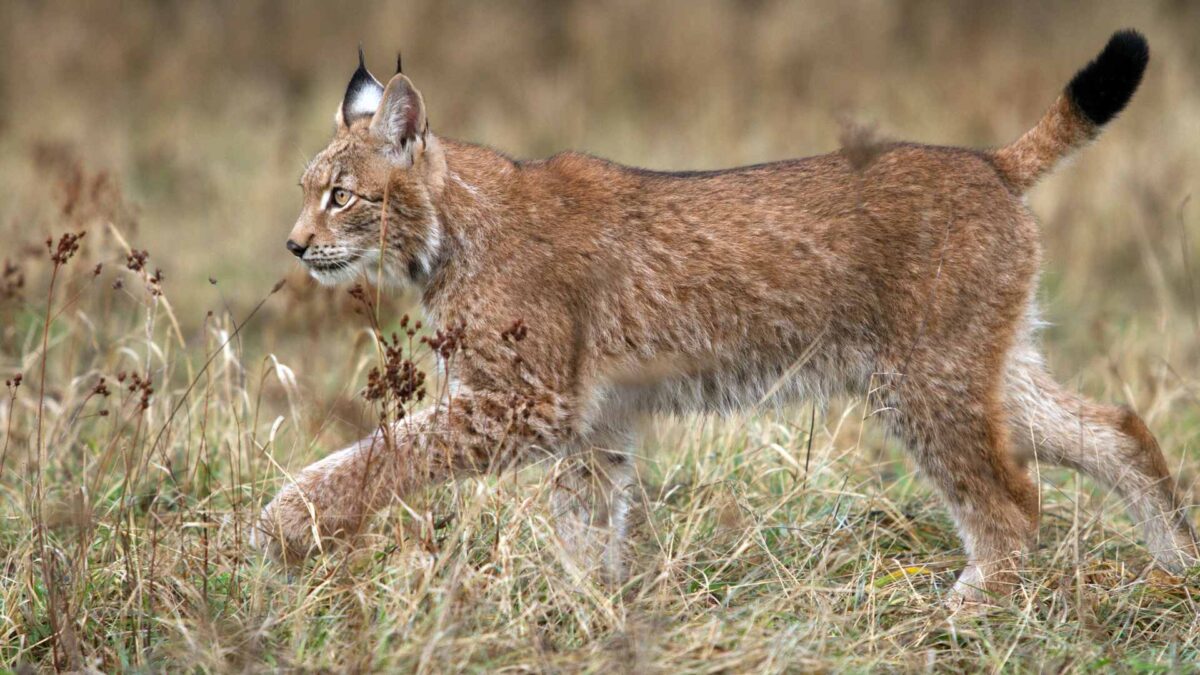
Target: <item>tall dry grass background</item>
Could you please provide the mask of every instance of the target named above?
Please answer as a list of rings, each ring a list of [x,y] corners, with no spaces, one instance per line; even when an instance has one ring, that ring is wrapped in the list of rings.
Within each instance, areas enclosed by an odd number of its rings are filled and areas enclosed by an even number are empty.
[[[1149,36],[1154,57],[1142,91],[1102,140],[1032,193],[1029,202],[1044,222],[1046,346],[1056,374],[1093,397],[1132,404],[1148,419],[1194,501],[1200,458],[1200,186],[1200,5],[1195,3],[661,2],[565,3],[67,2],[0,3],[0,357],[0,453],[0,667],[42,670],[470,670],[627,672],[838,670],[1194,670],[1200,644],[1196,581],[1154,572],[1116,498],[1063,471],[1039,473],[1045,517],[1022,591],[1010,606],[950,617],[939,602],[964,560],[948,518],[901,451],[872,428],[863,401],[839,401],[813,417],[806,405],[731,419],[665,419],[646,429],[631,582],[616,590],[567,575],[547,519],[541,468],[435,490],[377,520],[363,549],[322,558],[291,574],[261,560],[244,544],[247,522],[289,472],[370,430],[374,418],[359,393],[378,354],[375,338],[345,292],[319,289],[301,275],[282,245],[299,205],[297,179],[305,160],[323,146],[360,41],[377,73],[388,74],[396,48],[426,98],[434,131],[532,157],[571,147],[649,168],[715,168],[835,150],[842,119],[874,124],[883,136],[973,147],[1007,142],[1033,124],[1066,80],[1118,27],[1137,26]],[[65,233],[87,232],[70,259],[55,265],[55,254]],[[394,293],[382,312],[392,326],[413,299]]]

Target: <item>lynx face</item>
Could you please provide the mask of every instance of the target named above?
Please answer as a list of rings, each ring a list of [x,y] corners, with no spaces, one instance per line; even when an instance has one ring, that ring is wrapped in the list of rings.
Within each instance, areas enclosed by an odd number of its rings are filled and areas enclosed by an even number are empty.
[[[361,60],[337,113],[335,136],[326,149],[317,155],[302,175],[303,206],[286,246],[302,262],[315,279],[325,284],[345,283],[361,276],[396,283],[418,280],[430,274],[440,247],[440,230],[433,199],[445,161],[435,139],[427,133],[423,100],[406,76],[398,73],[385,88],[364,67]]]

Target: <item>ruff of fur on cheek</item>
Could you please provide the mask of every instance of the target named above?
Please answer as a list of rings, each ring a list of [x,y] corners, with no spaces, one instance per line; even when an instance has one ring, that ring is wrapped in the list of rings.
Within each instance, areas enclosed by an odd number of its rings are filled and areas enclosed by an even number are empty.
[[[441,252],[442,228],[438,215],[426,196],[420,195],[420,204],[415,207],[405,206],[393,191],[389,190],[381,207],[386,216],[378,219],[380,234],[378,238],[386,238],[387,258],[396,261],[387,265],[389,282],[396,285],[423,285],[432,275],[437,259]]]
[[[420,265],[422,278],[428,278],[433,272],[434,262],[441,253],[441,236],[442,226],[436,212],[430,209],[431,216],[426,229],[424,242],[417,256]]]

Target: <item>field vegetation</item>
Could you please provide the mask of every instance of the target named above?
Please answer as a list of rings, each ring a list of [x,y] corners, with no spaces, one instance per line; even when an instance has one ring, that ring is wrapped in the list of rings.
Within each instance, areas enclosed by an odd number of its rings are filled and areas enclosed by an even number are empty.
[[[1120,27],[1136,26],[1148,35],[1154,56],[1143,89],[1103,139],[1033,192],[1029,202],[1044,223],[1043,336],[1055,374],[1091,397],[1134,406],[1153,428],[1193,504],[1200,491],[1200,4],[1167,0],[1139,3],[727,2],[314,2],[13,2],[0,6],[0,379],[0,670],[710,672],[852,671],[1193,672],[1200,657],[1200,570],[1179,578],[1154,570],[1116,496],[1068,472],[1038,471],[1044,520],[1019,593],[1009,605],[954,615],[942,603],[964,559],[949,518],[898,446],[880,432],[864,399],[757,411],[741,417],[663,419],[647,426],[641,449],[630,581],[613,589],[570,574],[553,535],[545,495],[549,464],[429,491],[379,517],[360,546],[288,571],[266,561],[246,544],[248,523],[291,471],[373,430],[378,411],[362,394],[382,355],[372,316],[387,335],[417,311],[411,294],[386,289],[369,312],[345,291],[316,288],[282,246],[300,203],[296,182],[307,158],[324,146],[359,43],[382,76],[402,48],[406,71],[423,90],[434,132],[533,158],[571,147],[651,169],[712,168],[834,151],[847,124],[868,125],[881,137],[970,146],[1006,143],[1035,122],[1066,80]],[[436,388],[432,355],[419,346],[413,354]]]

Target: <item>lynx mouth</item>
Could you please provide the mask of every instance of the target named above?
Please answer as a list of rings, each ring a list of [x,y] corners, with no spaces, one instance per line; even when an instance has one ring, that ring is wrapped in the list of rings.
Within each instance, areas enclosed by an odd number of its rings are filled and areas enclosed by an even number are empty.
[[[337,260],[307,260],[303,261],[312,277],[322,284],[331,285],[350,280],[357,274],[361,255]]]
[[[313,271],[324,272],[335,271],[349,268],[358,259],[346,259],[348,260],[330,261],[306,261],[306,265]]]

